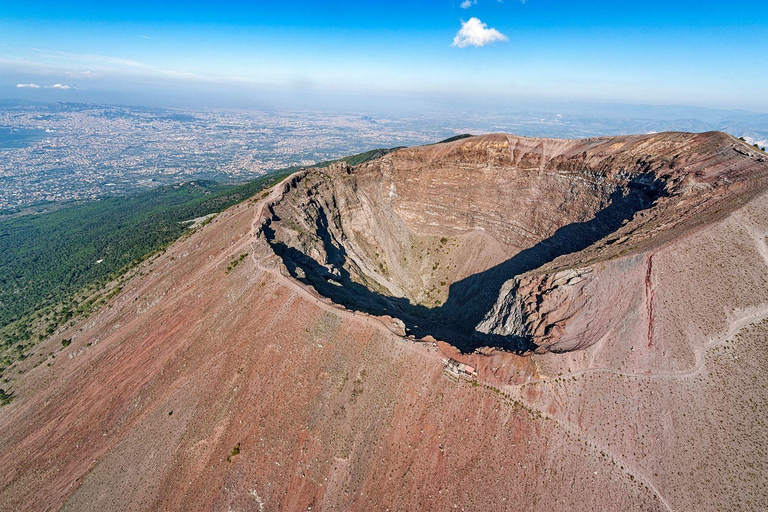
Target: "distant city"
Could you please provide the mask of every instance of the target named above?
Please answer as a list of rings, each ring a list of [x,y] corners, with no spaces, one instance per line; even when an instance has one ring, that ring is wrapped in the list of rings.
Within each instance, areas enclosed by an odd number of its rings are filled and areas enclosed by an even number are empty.
[[[297,165],[306,165],[378,147],[434,142],[450,132],[443,130],[418,129],[406,120],[373,119],[357,115],[328,115],[293,112],[253,112],[172,110],[65,104],[30,108],[0,109],[0,208],[21,207],[41,202],[79,200],[124,193],[149,187],[198,179],[208,179],[223,182],[242,182],[274,169]]]
[[[189,110],[64,103],[41,104],[7,101],[0,103],[0,210],[6,211],[43,203],[74,201],[128,193],[156,186],[200,179],[241,183],[274,169],[312,164],[376,148],[432,143],[459,133],[511,132],[523,135],[573,138],[667,130],[696,131],[723,130],[763,145],[768,141],[768,123],[760,115],[741,111],[721,111],[691,108],[612,106],[575,107],[568,104],[523,110],[507,108],[485,113],[456,112],[386,115],[284,111]]]

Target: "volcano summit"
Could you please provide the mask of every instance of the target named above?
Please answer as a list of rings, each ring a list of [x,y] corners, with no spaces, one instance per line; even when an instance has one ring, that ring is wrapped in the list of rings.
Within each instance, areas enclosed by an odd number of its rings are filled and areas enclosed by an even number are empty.
[[[343,164],[300,171],[262,195],[231,208],[143,265],[106,307],[46,339],[38,350],[58,355],[49,367],[25,360],[13,382],[14,401],[0,409],[0,503],[3,509],[153,510],[754,510],[768,504],[768,422],[765,414],[768,391],[768,156],[729,135],[714,132],[657,134],[577,140],[536,139],[494,134],[399,150],[354,167]],[[460,364],[474,368],[476,377],[451,371]]]

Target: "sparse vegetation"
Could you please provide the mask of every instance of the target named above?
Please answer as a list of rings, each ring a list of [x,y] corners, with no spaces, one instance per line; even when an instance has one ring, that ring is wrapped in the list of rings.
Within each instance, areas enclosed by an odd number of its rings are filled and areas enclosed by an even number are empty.
[[[13,398],[13,394],[12,393],[8,393],[5,389],[0,388],[0,406],[6,405],[11,402]]]
[[[232,450],[230,454],[227,458],[227,462],[231,462],[232,458],[240,454],[240,448],[241,444],[238,442],[234,448]]]
[[[226,269],[225,273],[228,274],[244,260],[248,255],[248,253],[243,253],[238,257],[233,259],[229,264]]]

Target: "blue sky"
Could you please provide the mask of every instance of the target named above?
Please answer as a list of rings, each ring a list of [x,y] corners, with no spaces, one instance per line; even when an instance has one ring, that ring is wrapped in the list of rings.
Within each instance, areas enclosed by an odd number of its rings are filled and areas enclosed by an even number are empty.
[[[683,104],[768,111],[768,7],[759,2],[661,1],[468,0],[447,0],[370,2],[362,1],[141,2],[25,2],[0,0],[0,96],[32,99],[148,103],[184,103],[214,106],[257,106],[274,102],[345,104],[370,102],[447,101],[486,103],[516,101],[587,101],[662,104]]]

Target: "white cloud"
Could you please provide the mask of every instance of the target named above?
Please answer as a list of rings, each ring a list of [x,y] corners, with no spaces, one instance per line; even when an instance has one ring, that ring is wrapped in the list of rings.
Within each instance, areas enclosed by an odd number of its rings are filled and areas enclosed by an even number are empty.
[[[40,86],[40,85],[33,83],[21,83],[17,84],[17,88],[21,88],[42,89],[40,88],[49,89],[55,89],[64,90],[73,89],[73,87],[69,85],[66,85],[58,83],[51,85]]]
[[[477,2],[477,0],[464,0],[460,5],[461,8],[466,9],[470,8],[471,6],[476,4]]]
[[[486,24],[482,22],[476,17],[472,17],[466,22],[462,22],[462,26],[454,38],[452,45],[459,48],[464,48],[468,46],[482,47],[482,46],[496,42],[509,41],[506,36],[494,28],[488,28]]]

